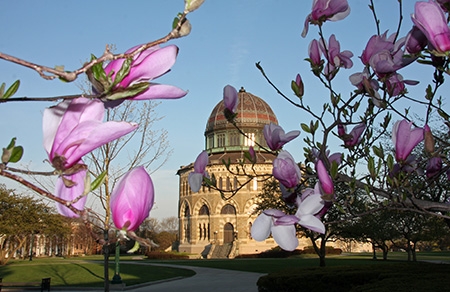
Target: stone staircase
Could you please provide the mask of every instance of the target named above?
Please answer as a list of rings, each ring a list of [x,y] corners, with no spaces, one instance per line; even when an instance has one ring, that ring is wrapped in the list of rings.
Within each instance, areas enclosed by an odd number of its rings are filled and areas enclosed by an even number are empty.
[[[207,257],[209,258],[220,259],[228,258],[232,249],[233,245],[232,243],[226,243],[222,245],[214,245],[212,249],[211,255]]]

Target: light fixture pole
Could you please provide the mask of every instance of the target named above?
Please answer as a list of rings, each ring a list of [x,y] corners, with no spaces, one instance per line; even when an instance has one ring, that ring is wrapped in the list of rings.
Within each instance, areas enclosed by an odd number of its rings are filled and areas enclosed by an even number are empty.
[[[122,284],[122,280],[120,274],[120,267],[119,269],[120,261],[120,247],[119,240],[116,241],[115,254],[115,273],[112,279],[111,284]]]

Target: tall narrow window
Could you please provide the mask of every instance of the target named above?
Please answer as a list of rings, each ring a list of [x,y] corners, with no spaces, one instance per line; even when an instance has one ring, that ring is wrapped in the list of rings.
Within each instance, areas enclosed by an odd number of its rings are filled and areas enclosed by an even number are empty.
[[[255,133],[246,133],[246,135],[244,143],[245,146],[254,146],[255,144]]]
[[[258,188],[258,182],[256,177],[254,177],[253,180],[253,191],[256,191]]]
[[[218,147],[223,147],[227,146],[225,144],[225,134],[223,133],[219,134],[217,134],[217,143]]]

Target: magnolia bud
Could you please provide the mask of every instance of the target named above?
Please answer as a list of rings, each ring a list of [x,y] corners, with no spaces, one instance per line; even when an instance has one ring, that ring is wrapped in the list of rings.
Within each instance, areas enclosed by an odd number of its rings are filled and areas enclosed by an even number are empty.
[[[182,25],[177,29],[175,28],[171,33],[174,38],[178,38],[186,36],[191,32],[191,25],[189,21],[190,20],[184,19]]]
[[[204,0],[185,0],[185,11],[183,12],[187,13],[191,12],[197,9],[203,4]]]
[[[426,151],[431,154],[432,153],[436,150],[435,149],[434,145],[435,143],[433,135],[431,132],[430,127],[427,125],[425,125],[424,130],[424,146]]]

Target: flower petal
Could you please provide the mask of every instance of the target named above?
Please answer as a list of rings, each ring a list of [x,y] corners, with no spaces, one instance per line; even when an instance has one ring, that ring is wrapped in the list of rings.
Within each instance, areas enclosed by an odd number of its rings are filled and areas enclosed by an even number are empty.
[[[87,170],[82,170],[72,175],[68,175],[64,178],[70,180],[75,183],[72,187],[67,187],[61,177],[58,178],[55,185],[55,196],[69,202],[74,200],[79,197],[83,195],[85,190],[85,179],[87,174]],[[63,204],[57,203],[56,206],[59,213],[60,214],[66,217],[73,218],[77,218],[80,216],[75,213]],[[85,195],[75,203],[72,204],[72,206],[79,210],[83,210],[88,196]]]
[[[313,215],[317,213],[323,208],[324,204],[320,194],[317,193],[306,197],[301,203],[297,210],[296,215],[297,217],[301,218],[306,215],[309,214]]]
[[[271,228],[272,234],[275,240],[280,247],[284,250],[291,251],[295,250],[298,246],[298,239],[296,236],[296,232],[295,225],[277,225],[279,226],[274,226]]]
[[[181,89],[175,86],[170,85],[162,84],[151,83],[149,88],[141,93],[129,99],[135,100],[139,100],[162,99],[175,99],[180,98],[185,96],[188,92]]]
[[[192,191],[193,192],[195,193],[199,191],[202,185],[203,179],[203,174],[201,173],[191,172],[190,174],[189,172],[188,181],[189,185]]]
[[[272,222],[272,217],[267,215],[263,213],[261,213],[255,220],[252,225],[251,230],[251,237],[257,241],[262,241],[268,238],[270,234],[271,230]]]
[[[135,231],[139,226],[148,216],[154,202],[154,189],[152,180],[143,166],[139,166],[126,173],[119,181],[113,190],[111,196],[111,203],[112,217],[115,225],[118,229],[122,229],[126,228],[127,231]]]
[[[309,214],[307,215],[303,215],[298,223],[302,226],[316,232],[323,234],[325,233],[325,227],[321,220],[314,216]]]

